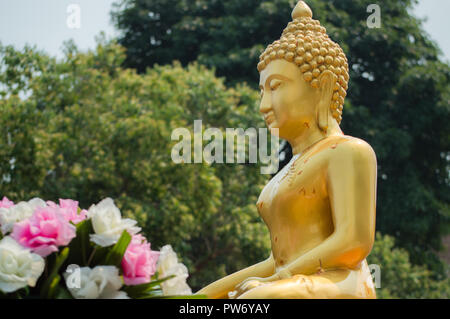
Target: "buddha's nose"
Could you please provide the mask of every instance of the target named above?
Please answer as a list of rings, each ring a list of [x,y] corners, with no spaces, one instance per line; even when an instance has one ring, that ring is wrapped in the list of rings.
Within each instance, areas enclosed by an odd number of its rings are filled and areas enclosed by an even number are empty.
[[[260,113],[264,114],[268,113],[271,109],[270,97],[269,94],[264,94],[261,100],[260,107]]]

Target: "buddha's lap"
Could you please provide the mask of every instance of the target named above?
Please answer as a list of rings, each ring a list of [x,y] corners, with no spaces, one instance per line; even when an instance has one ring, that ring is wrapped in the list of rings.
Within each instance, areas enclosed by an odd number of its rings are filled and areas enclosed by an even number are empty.
[[[321,274],[307,276],[305,275],[296,275],[291,278],[267,283],[252,289],[241,295],[239,299],[341,299],[364,298],[376,298],[375,290],[370,273],[367,268],[358,270],[335,270],[327,271]]]

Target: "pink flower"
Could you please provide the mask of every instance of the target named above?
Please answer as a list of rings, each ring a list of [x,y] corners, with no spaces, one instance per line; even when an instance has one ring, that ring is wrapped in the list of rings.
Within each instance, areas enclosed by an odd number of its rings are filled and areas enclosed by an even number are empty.
[[[48,200],[47,205],[53,207],[59,207],[61,212],[62,212],[67,221],[69,221],[75,224],[77,224],[83,221],[87,218],[87,211],[85,210],[81,210],[78,214],[78,208],[79,210],[78,204],[80,204],[76,201],[68,199],[60,199],[59,202],[59,206],[54,203],[54,202],[49,201]]]
[[[72,239],[76,236],[76,228],[67,220],[59,207],[54,207],[49,206],[45,207],[38,207],[30,218],[15,224],[11,236],[20,244],[25,247],[30,249],[37,254],[43,257],[47,256],[54,252],[58,251],[58,246],[64,246],[69,244]]]
[[[122,264],[123,276],[125,284],[130,286],[133,285],[138,285],[148,283],[151,281],[151,276],[155,274],[159,256],[159,252],[150,250],[150,245],[142,235],[134,235],[126,251],[122,260]]]
[[[3,197],[2,201],[0,201],[0,208],[9,208],[15,205],[14,204],[14,203],[7,198],[8,197]]]

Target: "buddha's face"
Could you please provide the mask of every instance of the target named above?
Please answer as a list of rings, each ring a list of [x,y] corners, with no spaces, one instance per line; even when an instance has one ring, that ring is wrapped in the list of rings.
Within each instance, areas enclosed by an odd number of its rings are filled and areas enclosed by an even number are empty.
[[[291,140],[301,136],[303,132],[316,124],[316,106],[318,103],[320,95],[317,89],[312,88],[304,79],[301,70],[294,64],[283,59],[279,59],[271,62],[260,74],[260,85],[262,100],[261,98],[260,110],[270,131],[275,134],[274,129],[278,129],[278,133],[279,137],[287,140]]]

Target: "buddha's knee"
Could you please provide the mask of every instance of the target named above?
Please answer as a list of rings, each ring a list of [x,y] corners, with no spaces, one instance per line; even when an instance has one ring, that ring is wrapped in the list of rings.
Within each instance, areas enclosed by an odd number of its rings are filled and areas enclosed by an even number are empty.
[[[346,270],[339,270],[337,271],[332,271],[317,275],[305,276],[307,275],[296,275],[291,278],[267,283],[252,289],[240,296],[241,299],[342,299],[365,298],[375,298],[375,291],[369,287],[365,281],[361,281],[361,279],[357,272]]]
[[[318,295],[323,288],[324,287],[316,285],[309,276],[297,275],[289,279],[285,279],[263,284],[246,292],[239,297],[239,299],[305,299],[314,298],[314,295]]]

